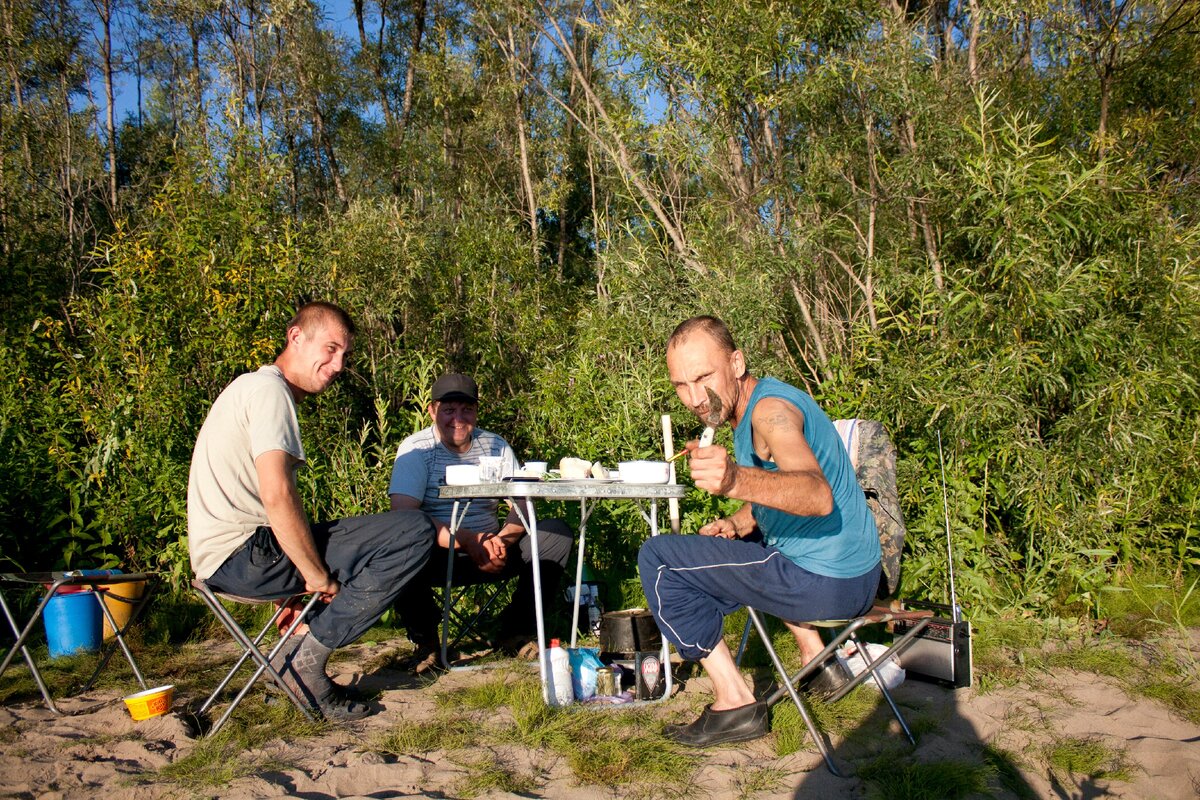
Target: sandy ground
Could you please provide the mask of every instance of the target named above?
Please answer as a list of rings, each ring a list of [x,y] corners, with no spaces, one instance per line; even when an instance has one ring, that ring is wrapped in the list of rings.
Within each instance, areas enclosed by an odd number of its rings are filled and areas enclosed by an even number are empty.
[[[369,751],[362,744],[402,720],[422,720],[435,714],[435,693],[493,678],[494,670],[446,673],[429,686],[398,670],[385,668],[363,675],[360,665],[387,661],[380,645],[361,645],[336,665],[338,681],[380,691],[381,713],[314,739],[270,742],[260,753],[278,766],[219,788],[133,781],[187,754],[196,743],[178,712],[135,724],[114,692],[98,692],[62,701],[70,716],[56,717],[32,701],[0,708],[0,797],[35,798],[335,798],[461,797],[466,770],[442,752],[392,757]],[[1033,797],[1171,800],[1200,797],[1200,726],[1181,720],[1156,702],[1127,696],[1116,683],[1089,673],[1066,671],[1046,675],[1036,686],[980,693],[972,689],[949,690],[910,679],[895,694],[920,737],[911,758],[924,762],[961,760],[979,765],[985,747],[1009,754]],[[858,778],[837,778],[825,769],[815,748],[778,758],[773,734],[763,740],[707,750],[685,797],[867,798],[867,785]],[[657,796],[655,789],[578,785],[561,756],[509,747],[498,753],[505,761],[538,778],[538,787],[527,796],[580,800],[626,795]],[[1044,747],[1067,737],[1091,737],[1125,753],[1132,774],[1128,782],[1050,773],[1039,756]],[[841,764],[868,764],[872,748],[894,748],[903,742],[894,723],[891,730],[863,743],[833,739],[835,754]],[[657,707],[661,717],[675,719],[700,704],[707,688],[704,678],[692,678],[675,698]],[[765,790],[746,794],[746,775],[770,766],[773,779]],[[1018,797],[993,781],[990,797]],[[508,796],[493,790],[481,797]],[[177,698],[177,707],[191,698]]]

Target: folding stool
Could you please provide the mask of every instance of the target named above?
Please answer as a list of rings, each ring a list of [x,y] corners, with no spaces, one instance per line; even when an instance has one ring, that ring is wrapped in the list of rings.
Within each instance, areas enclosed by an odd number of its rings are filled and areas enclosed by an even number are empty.
[[[263,640],[289,606],[289,602],[282,603],[271,618],[253,639],[246,634],[218,598],[245,605],[259,605],[280,600],[289,601],[302,595],[290,595],[254,598],[248,598],[214,591],[204,580],[197,578],[192,581],[193,587],[209,609],[239,645],[242,652],[236,663],[196,713],[202,717],[215,702],[248,658],[259,665],[249,680],[237,694],[222,716],[209,730],[210,735],[218,732],[253,686],[265,672],[310,722],[315,720],[307,703],[294,692],[271,663],[300,625],[306,621],[311,611],[321,599],[320,593],[314,593],[284,631],[269,653],[264,654],[260,648]]]
[[[845,641],[852,641],[865,669],[829,697],[830,702],[840,699],[866,680],[869,675],[875,682],[910,742],[915,745],[915,739],[885,683],[877,673],[877,669],[893,657],[897,657],[916,641],[916,637],[929,623],[934,614],[929,610],[902,611],[877,605],[866,614],[851,620],[833,620],[807,621],[803,624],[832,629],[841,629],[818,655],[796,673],[789,676],[774,648],[768,633],[758,611],[747,606],[748,620],[735,661],[740,664],[748,639],[751,623],[756,630],[782,683],[765,701],[771,707],[787,694],[792,698],[805,724],[831,772],[842,777],[834,763],[824,738],[816,726],[796,687],[799,682],[822,666]],[[903,619],[912,623],[911,628],[879,657],[871,660],[857,632],[864,627],[889,623]]]

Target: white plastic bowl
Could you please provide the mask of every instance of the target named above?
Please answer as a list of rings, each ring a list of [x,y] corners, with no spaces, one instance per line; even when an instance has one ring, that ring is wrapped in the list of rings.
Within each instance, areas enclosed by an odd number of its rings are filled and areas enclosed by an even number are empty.
[[[480,483],[480,471],[478,465],[468,464],[447,465],[445,480],[447,485],[453,486],[470,485],[474,485]]]
[[[638,460],[640,461],[620,462],[619,471],[622,482],[633,484],[662,484],[667,482],[669,478],[669,464],[664,461],[658,461]]]

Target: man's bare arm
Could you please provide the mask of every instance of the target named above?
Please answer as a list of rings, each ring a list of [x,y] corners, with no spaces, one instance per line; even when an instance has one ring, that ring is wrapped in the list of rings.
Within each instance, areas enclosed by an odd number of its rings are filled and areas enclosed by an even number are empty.
[[[304,578],[307,591],[321,592],[331,597],[337,594],[339,587],[316,548],[292,475],[297,459],[286,451],[272,450],[258,456],[254,461],[259,482],[260,494],[272,532],[284,553]]]
[[[832,490],[803,434],[804,417],[802,413],[789,403],[777,398],[765,398],[756,404],[753,413],[754,446],[759,455],[776,463],[778,472],[738,465],[723,447],[696,448],[691,457],[692,476],[697,486],[710,492],[804,516],[825,516],[833,511]]]

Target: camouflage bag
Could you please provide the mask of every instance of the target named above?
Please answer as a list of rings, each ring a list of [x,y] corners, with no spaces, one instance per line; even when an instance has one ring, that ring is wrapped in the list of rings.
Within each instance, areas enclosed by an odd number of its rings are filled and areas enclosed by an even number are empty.
[[[875,519],[882,552],[882,565],[884,576],[879,589],[879,596],[893,596],[898,588],[900,573],[900,562],[906,530],[901,514],[896,481],[896,449],[880,421],[852,419],[835,421],[835,425],[849,455],[857,477]]]

